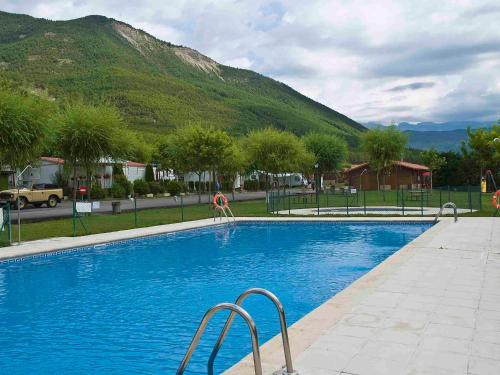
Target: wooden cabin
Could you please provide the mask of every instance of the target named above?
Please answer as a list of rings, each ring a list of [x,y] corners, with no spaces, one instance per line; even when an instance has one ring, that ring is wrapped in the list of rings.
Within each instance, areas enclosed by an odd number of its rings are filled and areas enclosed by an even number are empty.
[[[430,188],[430,172],[427,166],[401,161],[394,161],[392,165],[379,173],[380,185],[380,189],[389,190]],[[351,166],[343,172],[344,182],[351,187],[364,190],[378,190],[376,171],[372,169],[368,163],[364,163]]]

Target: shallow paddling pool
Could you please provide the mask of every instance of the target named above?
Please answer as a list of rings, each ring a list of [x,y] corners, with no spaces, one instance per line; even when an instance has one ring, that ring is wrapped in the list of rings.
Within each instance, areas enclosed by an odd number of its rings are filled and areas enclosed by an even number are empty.
[[[232,225],[216,226],[96,246],[55,254],[0,263],[0,374],[174,374],[205,311],[218,302],[232,302],[242,292],[251,287],[266,288],[276,294],[284,305],[289,325],[293,323],[343,289],[431,226],[427,223],[349,222],[251,222]],[[237,318],[216,360],[216,373],[221,373],[251,351],[249,334],[242,320]],[[257,323],[261,344],[280,332],[274,307],[271,302],[261,297],[251,297],[243,304]],[[207,361],[213,344],[227,315],[221,314],[210,323],[188,368],[186,374],[205,374]]]

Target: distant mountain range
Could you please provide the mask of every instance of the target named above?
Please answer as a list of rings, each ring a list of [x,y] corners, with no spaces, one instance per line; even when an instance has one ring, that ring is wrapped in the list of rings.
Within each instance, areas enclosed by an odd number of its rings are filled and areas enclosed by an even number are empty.
[[[402,122],[395,125],[402,131],[412,131],[419,132],[426,131],[435,132],[439,131],[439,132],[463,129],[464,130],[470,127],[471,129],[484,128],[488,128],[495,123],[491,121],[487,122],[469,121],[451,121],[442,123],[434,122],[425,122],[415,123]],[[375,122],[369,122],[362,125],[370,129],[376,128],[382,126],[384,126],[379,123]]]
[[[450,122],[439,123],[433,122],[422,122],[414,124],[406,122],[402,122],[396,125],[399,129],[407,134],[408,138],[408,146],[412,148],[424,150],[425,149],[434,148],[439,151],[456,151],[460,150],[462,141],[467,141],[467,128],[475,129],[482,128],[488,128],[492,126],[494,122],[462,121],[454,121]],[[363,124],[367,128],[371,129],[384,126],[378,123],[371,122]]]

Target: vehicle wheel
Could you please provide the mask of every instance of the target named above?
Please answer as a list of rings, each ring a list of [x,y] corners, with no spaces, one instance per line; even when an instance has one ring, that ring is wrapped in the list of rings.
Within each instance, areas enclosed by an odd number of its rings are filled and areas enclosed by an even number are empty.
[[[53,196],[50,196],[47,202],[47,206],[50,208],[52,208],[56,207],[58,202],[58,198],[56,196],[52,195]]]
[[[26,208],[26,207],[28,203],[26,198],[24,197],[19,197],[19,207],[21,210],[25,208]]]
[[[34,205],[33,203],[34,207],[39,208],[42,206],[42,203],[34,203]]]

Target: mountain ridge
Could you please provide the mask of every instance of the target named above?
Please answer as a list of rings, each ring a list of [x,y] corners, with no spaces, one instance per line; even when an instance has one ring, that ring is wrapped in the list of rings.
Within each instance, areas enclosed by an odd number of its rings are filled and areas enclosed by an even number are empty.
[[[118,107],[131,127],[146,133],[169,132],[172,128],[194,122],[198,122],[223,128],[235,135],[245,134],[252,130],[270,126],[300,135],[315,131],[340,135],[354,145],[365,127],[346,116],[301,94],[285,84],[252,71],[225,66],[191,48],[163,41],[124,22],[102,16],[94,15],[67,21],[54,21],[7,13],[0,11],[0,79],[30,89],[42,91],[59,101],[82,99],[89,102],[107,101]]]

